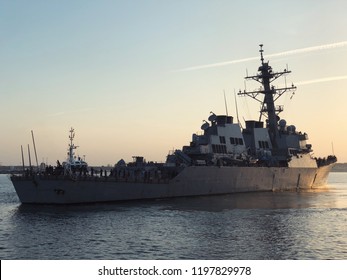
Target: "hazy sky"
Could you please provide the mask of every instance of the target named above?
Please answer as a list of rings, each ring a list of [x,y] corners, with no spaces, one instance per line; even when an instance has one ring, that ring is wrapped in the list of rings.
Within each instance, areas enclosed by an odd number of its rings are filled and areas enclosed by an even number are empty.
[[[229,114],[235,115],[234,90],[245,89],[244,78],[247,72],[254,75],[259,65],[259,43],[264,44],[264,55],[275,70],[283,71],[287,64],[292,73],[286,80],[299,86],[292,100],[290,94],[281,97],[277,104],[286,106],[280,116],[299,130],[308,134],[316,156],[325,156],[332,153],[332,146],[340,162],[347,162],[347,16],[347,1],[308,1],[297,0],[286,1],[158,0],[98,1],[0,0],[0,75],[1,113],[0,165],[13,165],[21,163],[20,147],[32,143],[30,131],[34,130],[39,161],[43,160],[53,164],[66,158],[69,128],[75,127],[79,156],[85,155],[90,165],[115,164],[121,157],[130,162],[132,155],[143,155],[147,160],[164,161],[168,151],[190,143],[192,133],[198,133],[203,120],[208,118],[210,111],[220,114],[225,113],[223,92],[225,91],[228,103]],[[258,118],[259,104],[243,97],[237,97],[241,120]],[[247,82],[246,89],[256,89],[258,84]]]

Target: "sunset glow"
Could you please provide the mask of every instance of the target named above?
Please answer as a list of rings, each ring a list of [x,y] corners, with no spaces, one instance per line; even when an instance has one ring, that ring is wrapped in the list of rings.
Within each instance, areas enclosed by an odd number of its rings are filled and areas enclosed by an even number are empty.
[[[90,165],[112,165],[122,158],[130,162],[133,155],[142,155],[148,160],[163,162],[170,150],[189,144],[192,133],[200,133],[200,127],[211,111],[220,114],[225,113],[224,91],[230,113],[236,119],[234,92],[259,87],[256,83],[243,84],[246,73],[255,74],[260,64],[259,44],[264,44],[264,58],[269,61],[275,71],[287,68],[293,72],[283,81],[297,86],[296,93],[282,96],[276,104],[285,105],[280,117],[308,134],[315,156],[326,156],[334,150],[339,162],[347,162],[346,142],[347,98],[347,32],[346,1],[317,2],[313,1],[267,1],[263,4],[258,1],[103,1],[27,1],[13,0],[0,3],[0,60],[1,128],[0,165],[21,165],[20,146],[32,145],[31,130],[35,132],[36,146],[39,160],[52,164],[65,159],[68,145],[68,132],[71,127],[75,128],[79,155],[84,156]],[[258,118],[259,104],[240,96],[237,101],[240,120]]]

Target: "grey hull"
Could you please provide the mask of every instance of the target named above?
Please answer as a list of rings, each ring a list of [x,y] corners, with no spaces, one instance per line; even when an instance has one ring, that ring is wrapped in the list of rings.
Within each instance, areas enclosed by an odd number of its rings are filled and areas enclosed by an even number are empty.
[[[35,177],[28,178],[12,176],[11,179],[21,203],[52,204],[63,204],[86,203],[165,198],[191,196],[226,194],[241,192],[274,191],[293,190],[305,190],[325,187],[327,182],[328,175],[333,165],[329,165],[320,168],[248,167],[233,167],[191,166],[186,168],[174,178],[167,182],[144,183],[142,182],[120,182],[109,178],[105,179],[99,178],[84,178],[79,180],[75,180],[59,178],[45,178]]]

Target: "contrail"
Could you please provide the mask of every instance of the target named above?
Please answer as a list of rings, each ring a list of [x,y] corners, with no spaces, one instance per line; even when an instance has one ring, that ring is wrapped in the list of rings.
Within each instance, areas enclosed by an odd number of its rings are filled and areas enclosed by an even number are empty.
[[[194,70],[198,70],[206,68],[211,68],[223,66],[231,64],[233,64],[245,62],[259,59],[259,57],[251,57],[249,58],[241,59],[230,61],[223,62],[211,64],[196,66],[186,68],[178,70],[175,71],[177,72],[190,71]]]
[[[347,46],[347,41],[344,41],[340,42],[328,44],[316,46],[297,49],[281,52],[273,54],[265,55],[265,58],[277,57],[282,56],[287,56],[291,55],[311,52],[330,49],[338,48]],[[203,69],[207,68],[211,68],[223,66],[233,64],[239,63],[246,62],[259,59],[258,55],[257,57],[251,57],[247,58],[228,61],[223,62],[204,65],[195,66],[181,69],[174,72],[177,72],[190,71]]]
[[[341,76],[329,77],[317,79],[305,81],[303,81],[295,83],[295,85],[306,85],[318,83],[334,81],[341,80],[345,80],[347,79],[347,75],[343,76]]]

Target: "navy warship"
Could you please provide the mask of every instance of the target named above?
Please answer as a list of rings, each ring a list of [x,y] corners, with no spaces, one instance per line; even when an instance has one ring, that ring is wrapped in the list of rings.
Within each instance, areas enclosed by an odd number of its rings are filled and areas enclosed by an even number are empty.
[[[248,96],[260,102],[261,107],[259,120],[246,120],[244,127],[227,114],[217,115],[211,112],[208,118],[201,126],[202,134],[193,134],[190,144],[170,153],[164,163],[149,162],[140,156],[133,157],[133,162],[127,163],[122,159],[110,170],[95,170],[74,153],[77,148],[73,142],[75,135],[74,129],[70,129],[68,153],[66,161],[54,167],[43,167],[36,170],[31,166],[20,174],[12,174],[11,179],[21,203],[40,204],[68,204],[150,199],[227,194],[241,192],[276,191],[290,191],[312,190],[326,187],[327,178],[337,158],[333,155],[322,158],[313,157],[312,145],[307,142],[308,134],[297,131],[295,125],[290,125],[278,116],[283,110],[283,106],[275,105],[275,101],[286,92],[293,92],[297,89],[294,85],[277,88],[272,84],[275,80],[292,72],[287,69],[281,72],[273,72],[272,67],[264,60],[262,44],[260,47],[260,58],[261,64],[256,75],[244,77],[248,80],[252,80],[261,84],[257,91],[239,91],[238,95]]]

